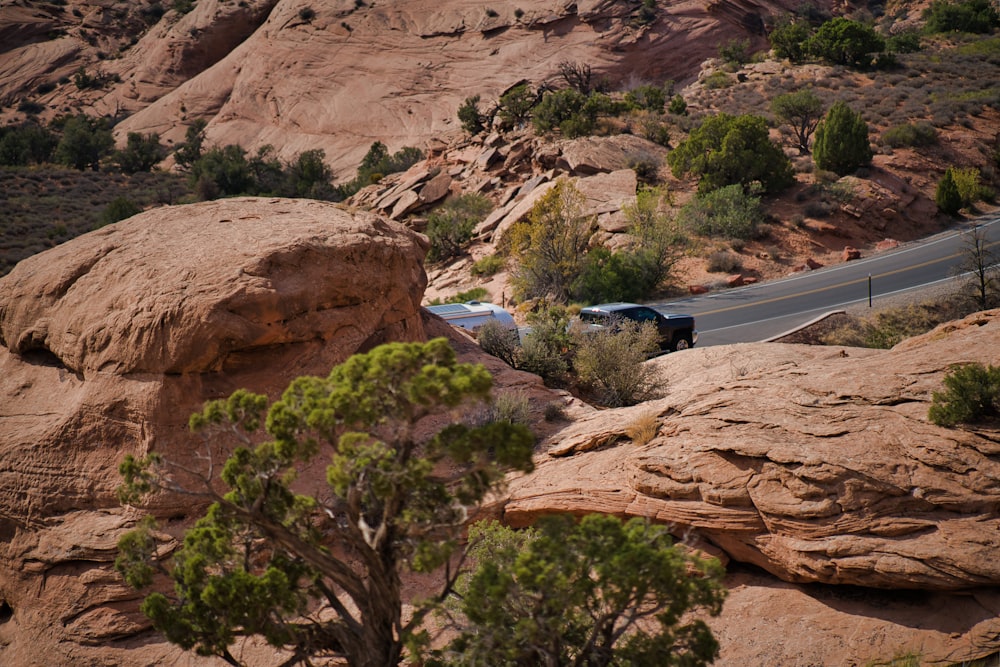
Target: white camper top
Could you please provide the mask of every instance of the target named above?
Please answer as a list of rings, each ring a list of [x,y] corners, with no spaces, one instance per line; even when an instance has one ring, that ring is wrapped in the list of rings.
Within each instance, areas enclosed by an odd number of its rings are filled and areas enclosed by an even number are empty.
[[[512,329],[516,329],[516,324],[511,314],[500,306],[490,303],[475,301],[471,301],[463,303],[455,303],[427,306],[427,310],[443,318],[451,324],[473,332],[488,321],[495,320]]]

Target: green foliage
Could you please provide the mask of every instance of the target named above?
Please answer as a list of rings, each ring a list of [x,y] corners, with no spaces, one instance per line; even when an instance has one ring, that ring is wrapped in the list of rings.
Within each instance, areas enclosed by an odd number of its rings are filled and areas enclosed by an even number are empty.
[[[190,169],[193,164],[202,157],[205,137],[205,129],[207,125],[207,121],[203,119],[199,119],[186,128],[185,141],[176,145],[174,152],[175,160],[179,167],[186,170]]]
[[[489,320],[479,327],[476,333],[477,342],[483,351],[505,362],[513,368],[517,367],[520,354],[520,344],[519,335],[517,331],[496,320]]]
[[[505,264],[504,258],[499,255],[490,255],[477,260],[471,267],[470,272],[472,276],[486,277],[494,275],[504,268]]]
[[[114,145],[114,141],[110,129],[104,120],[91,118],[82,114],[67,118],[62,129],[62,136],[55,149],[53,157],[57,163],[80,170],[91,168],[95,171],[99,169],[101,159],[110,153]]]
[[[795,64],[803,63],[808,55],[808,41],[811,36],[812,32],[807,22],[785,18],[777,24],[768,36],[772,48],[778,58],[786,58]]]
[[[522,83],[512,88],[500,96],[497,114],[504,128],[519,128],[524,127],[531,116],[532,109],[536,103],[536,96],[527,83]]]
[[[460,363],[444,338],[424,343],[391,343],[351,357],[325,377],[299,377],[268,410],[266,398],[240,389],[226,400],[212,401],[191,418],[191,427],[214,439],[237,436],[245,444],[235,448],[220,474],[227,491],[218,494],[205,478],[195,490],[213,501],[207,512],[184,536],[183,545],[167,564],[156,562],[153,542],[139,533],[122,538],[118,566],[128,582],[146,584],[150,567],[162,568],[175,583],[172,594],[151,593],[141,608],[168,640],[203,655],[215,655],[238,665],[228,648],[240,636],[256,635],[291,654],[288,664],[311,664],[315,658],[340,658],[360,667],[395,665],[402,660],[405,646],[420,653],[421,625],[432,603],[417,601],[405,620],[402,613],[401,572],[438,573],[439,597],[448,594],[455,582],[455,571],[442,567],[454,557],[466,512],[502,483],[505,469],[530,470],[534,438],[524,426],[503,421],[476,427],[451,422],[429,440],[416,440],[416,424],[427,416],[489,398],[493,380],[483,366]],[[126,489],[175,488],[179,479],[168,465],[127,460],[122,469]],[[321,449],[328,462],[325,488],[320,496],[301,495],[292,490],[298,471],[317,464]],[[254,447],[248,446],[262,425],[270,439]],[[447,466],[448,477],[436,473]]]
[[[774,193],[785,189],[794,182],[794,174],[790,160],[779,147],[770,140],[766,121],[761,116],[751,115],[733,116],[722,113],[707,118],[691,132],[688,138],[667,155],[667,160],[676,178],[689,173],[699,177],[699,191],[703,193],[729,185],[738,183],[746,186],[755,181],[760,182],[765,192]]]
[[[571,298],[573,284],[582,272],[584,259],[595,224],[593,217],[584,215],[585,197],[568,179],[561,179],[536,202],[525,221],[514,225],[510,231],[511,256],[515,259],[511,280],[520,300],[541,297],[551,297],[563,304]]]
[[[808,43],[809,52],[830,63],[852,67],[867,67],[871,65],[875,54],[885,51],[885,41],[872,27],[863,23],[842,17],[836,17],[824,23],[810,39]]]
[[[423,152],[414,147],[404,147],[395,153],[390,154],[386,146],[380,140],[372,143],[356,172],[356,177],[350,181],[342,184],[336,188],[336,199],[345,199],[357,192],[362,188],[381,179],[384,175],[404,171],[423,158]]]
[[[213,199],[219,196],[234,196],[244,194],[253,194],[256,189],[256,182],[244,149],[238,145],[231,144],[221,148],[211,148],[192,164],[189,174],[189,181],[198,192],[201,199],[206,200]]]
[[[942,212],[948,215],[956,215],[962,206],[962,198],[954,177],[954,171],[950,166],[936,186],[935,201],[938,209]]]
[[[579,332],[576,337],[576,347],[573,367],[580,381],[596,392],[597,401],[606,406],[615,407],[633,405],[659,397],[663,389],[663,380],[652,367],[645,365],[646,358],[660,350],[659,333],[654,323],[623,319],[611,327],[604,327],[596,331]]]
[[[936,425],[949,427],[962,423],[967,424],[1000,417],[1000,367],[988,366],[978,363],[970,363],[954,367],[944,379],[945,390],[941,392],[934,392],[927,417]]]
[[[567,331],[570,320],[569,312],[562,306],[549,306],[528,314],[527,320],[532,332],[525,336],[515,368],[540,375],[548,386],[562,386],[566,381],[569,368],[569,360],[573,351],[573,343]]]
[[[683,97],[679,94],[675,94],[671,99],[667,109],[670,114],[685,116],[688,114],[687,108],[687,104]]]
[[[624,99],[630,108],[647,110],[662,113],[665,105],[668,91],[665,87],[649,85],[640,85],[625,94]]]
[[[34,122],[29,121],[18,125],[0,127],[0,165],[7,166],[22,166],[49,162],[59,141],[58,136],[48,129]]]
[[[896,125],[885,130],[880,137],[880,143],[893,148],[912,147],[922,147],[935,144],[938,140],[938,131],[932,124],[921,121],[914,123],[907,123]]]
[[[481,96],[478,95],[466,98],[459,108],[457,114],[458,118],[463,129],[471,134],[476,134],[480,132],[484,129],[484,119],[478,108]]]
[[[495,523],[475,525],[470,531],[478,567],[462,588],[461,609],[471,627],[466,628],[450,646],[456,667],[513,667],[517,665],[585,665],[596,667],[619,665],[642,665],[699,667],[713,662],[719,647],[706,623],[684,615],[693,609],[718,615],[723,600],[722,569],[717,562],[698,559],[673,546],[668,530],[637,517],[624,522],[614,517],[592,514],[577,523],[570,516],[545,516],[531,529],[516,532]]]
[[[742,65],[748,62],[750,43],[748,39],[731,39],[720,45],[718,49],[719,56],[725,63],[735,65]]]
[[[713,72],[703,79],[702,83],[705,88],[709,90],[715,90],[730,87],[737,81],[735,79],[724,71],[719,70]]]
[[[462,291],[455,294],[450,297],[429,300],[428,305],[439,305],[443,303],[464,303],[470,301],[475,301],[480,300],[488,296],[488,291],[482,287],[477,287]]]
[[[155,133],[144,135],[130,131],[127,136],[127,144],[125,148],[115,152],[111,159],[123,173],[128,174],[151,171],[153,167],[165,158],[168,150],[160,142],[159,135]]]
[[[829,110],[817,128],[814,146],[814,160],[817,168],[833,172],[841,176],[852,173],[862,166],[870,164],[873,154],[869,140],[869,129],[860,113],[855,113],[844,101],[837,101]]]
[[[573,289],[574,299],[592,303],[615,301],[641,301],[651,296],[668,280],[673,267],[683,254],[686,240],[676,224],[664,210],[669,198],[664,190],[644,188],[637,193],[636,201],[623,207],[623,211],[629,224],[629,233],[634,240],[632,244],[614,252],[601,248],[594,248],[587,254],[581,274]]]
[[[962,207],[969,207],[976,202],[984,198],[986,191],[981,182],[981,175],[979,169],[974,167],[964,168],[958,168],[952,167],[952,177],[958,190],[959,195],[962,203]]]
[[[781,94],[771,100],[771,110],[777,118],[791,126],[798,143],[799,152],[804,155],[809,153],[809,140],[823,115],[824,105],[821,99],[811,89],[807,88],[792,92]]]
[[[699,194],[682,207],[679,217],[680,223],[684,228],[703,236],[747,240],[755,237],[764,217],[760,198],[752,187],[749,193],[741,185],[731,185],[703,194]]]
[[[648,25],[656,20],[658,13],[656,4],[656,0],[643,0],[633,16],[632,23],[637,27]]]
[[[566,137],[573,138],[592,134],[599,116],[604,115],[614,115],[624,110],[626,104],[616,102],[603,93],[593,92],[585,95],[572,87],[546,93],[539,104],[532,109],[532,122],[538,132],[549,132],[557,128]]]
[[[171,6],[178,14],[183,15],[188,13],[193,10],[195,4],[195,0],[173,0]]]
[[[300,153],[293,162],[288,165],[284,179],[286,186],[277,193],[287,196],[324,200],[331,200],[335,198],[335,194],[332,184],[333,174],[331,169],[325,162],[325,151],[321,149],[312,149]]]
[[[102,226],[126,219],[142,212],[142,208],[137,204],[131,200],[123,196],[119,196],[112,200],[104,210],[101,215],[100,222],[100,226]]]
[[[1000,14],[990,0],[964,0],[956,2],[951,0],[934,0],[924,12],[925,30],[930,33],[938,33],[949,32],[989,33],[994,28],[1000,26]]]
[[[85,68],[81,65],[75,73],[73,79],[75,85],[78,89],[83,90],[100,88],[103,83],[101,77],[91,75],[86,72]]]
[[[910,30],[892,35],[886,38],[886,51],[900,54],[915,53],[921,50],[920,37],[918,32]]]
[[[471,238],[475,228],[493,208],[492,202],[485,196],[470,192],[450,199],[432,211],[428,216],[426,233],[430,241],[428,256],[429,261],[445,261],[461,254],[464,247]]]

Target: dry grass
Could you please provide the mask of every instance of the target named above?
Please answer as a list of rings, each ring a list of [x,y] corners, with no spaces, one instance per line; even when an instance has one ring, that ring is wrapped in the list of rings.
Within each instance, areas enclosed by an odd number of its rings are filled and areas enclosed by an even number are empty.
[[[644,412],[625,427],[625,432],[635,445],[644,445],[651,441],[658,431],[660,422],[658,416],[652,412]]]

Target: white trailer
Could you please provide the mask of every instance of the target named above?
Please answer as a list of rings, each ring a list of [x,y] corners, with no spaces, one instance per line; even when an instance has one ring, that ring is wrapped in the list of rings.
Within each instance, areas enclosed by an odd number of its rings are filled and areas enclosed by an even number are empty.
[[[489,321],[496,321],[511,329],[517,329],[516,324],[511,314],[500,306],[490,303],[475,301],[471,301],[463,303],[455,303],[427,306],[427,310],[441,317],[454,326],[460,327],[474,333],[484,324]]]

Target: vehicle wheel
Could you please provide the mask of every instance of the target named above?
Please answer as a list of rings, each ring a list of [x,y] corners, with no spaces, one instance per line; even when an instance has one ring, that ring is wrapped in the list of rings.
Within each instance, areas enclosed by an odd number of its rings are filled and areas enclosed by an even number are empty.
[[[675,338],[672,343],[671,349],[674,351],[689,349],[692,347],[691,334],[684,334]]]

